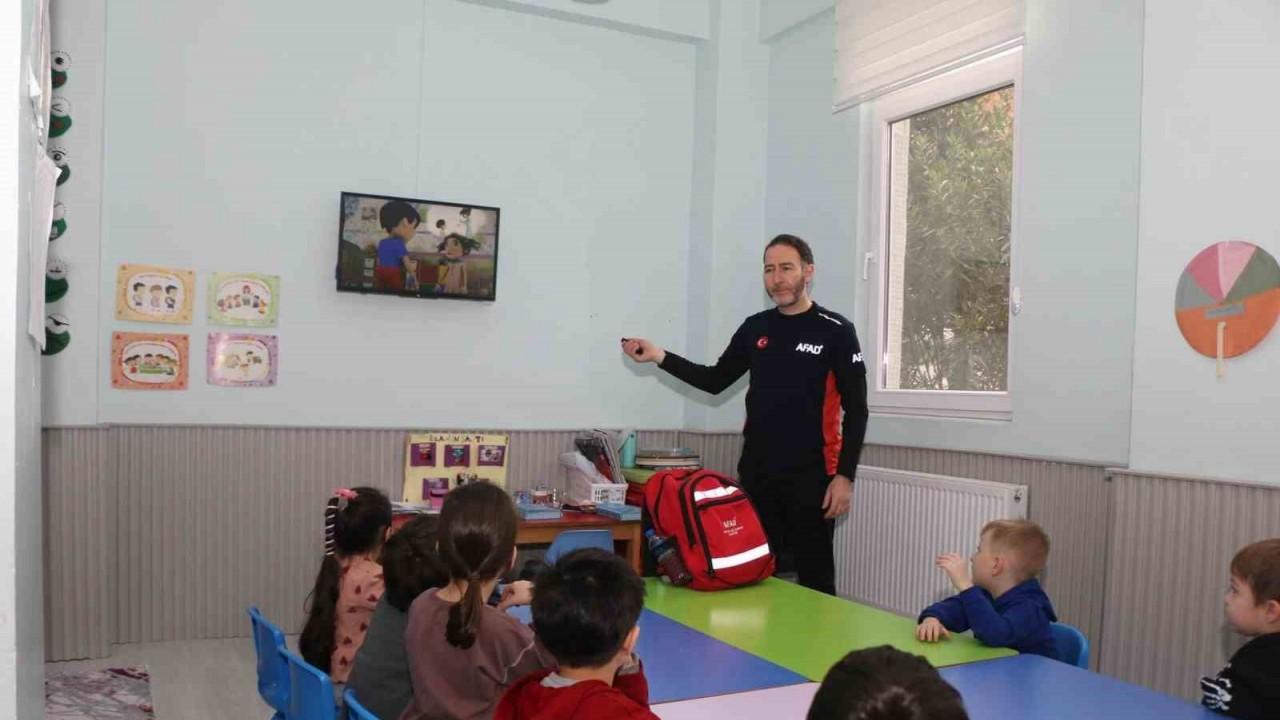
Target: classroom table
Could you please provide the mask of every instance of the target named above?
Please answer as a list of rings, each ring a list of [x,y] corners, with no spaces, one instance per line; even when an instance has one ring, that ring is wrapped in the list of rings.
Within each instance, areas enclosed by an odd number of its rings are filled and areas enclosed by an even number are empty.
[[[733,720],[788,720],[794,718],[804,718],[819,685],[813,682],[726,695],[659,704],[651,703],[651,711],[663,720],[705,720],[713,718],[729,718]]]
[[[614,542],[623,546],[623,554],[638,574],[642,573],[642,554],[644,544],[640,520],[623,521],[592,513],[587,513],[565,510],[561,519],[549,520],[521,520],[518,526],[516,538],[516,545],[550,544],[559,533],[566,530],[587,529],[603,529],[611,531]]]
[[[516,546],[550,544],[561,531],[583,529],[604,529],[610,531],[615,542],[623,547],[621,553],[638,574],[643,572],[643,560],[644,542],[640,520],[623,521],[592,513],[565,511],[560,519],[550,520],[520,520],[517,529]],[[410,519],[417,516],[411,512],[392,515],[392,530],[397,529]]]
[[[1220,720],[1224,717],[1193,703],[1037,655],[1019,655],[1014,657],[941,669],[942,677],[959,690],[972,719],[988,718],[1006,720],[1013,718],[1034,718],[1046,720],[1067,720],[1077,718],[1096,720],[1116,720],[1138,718],[1158,718],[1162,720]]]
[[[1223,716],[1189,702],[1040,656],[1020,655],[1013,657],[946,667],[940,671],[943,678],[960,692],[970,720],[1075,720],[1079,718],[1094,720],[1222,720]],[[809,683],[654,705],[651,710],[663,720],[692,720],[704,718],[732,718],[736,720],[777,720],[804,719],[818,683]]]
[[[646,578],[646,608],[729,644],[794,671],[810,679],[820,681],[831,665],[852,650],[887,644],[924,657],[937,667],[1010,656],[1012,650],[983,646],[969,634],[953,633],[948,641],[928,644],[916,641],[914,620],[772,578],[753,586],[718,592],[700,592],[668,585],[655,578]]]
[[[640,630],[635,653],[643,660],[652,704],[702,697],[731,694],[758,689],[804,683],[806,678],[766,660],[742,651],[646,609],[642,613],[638,623]],[[530,619],[529,607],[509,608],[509,613],[527,623]]]

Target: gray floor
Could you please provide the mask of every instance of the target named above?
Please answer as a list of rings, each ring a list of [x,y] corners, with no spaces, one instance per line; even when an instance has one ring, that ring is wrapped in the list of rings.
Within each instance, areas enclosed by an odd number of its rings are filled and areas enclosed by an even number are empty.
[[[92,670],[145,664],[150,670],[152,699],[158,720],[221,720],[228,718],[269,718],[272,713],[257,695],[254,651],[250,638],[115,645],[111,657],[93,660],[47,663],[46,670]],[[294,646],[297,638],[289,638],[289,645]]]

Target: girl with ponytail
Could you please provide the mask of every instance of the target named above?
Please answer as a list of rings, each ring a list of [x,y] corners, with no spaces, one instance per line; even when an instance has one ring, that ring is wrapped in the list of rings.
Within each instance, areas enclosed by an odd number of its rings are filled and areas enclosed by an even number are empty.
[[[377,561],[378,553],[387,534],[392,518],[390,501],[382,491],[368,487],[337,490],[326,504],[324,530],[324,557],[309,599],[308,616],[299,641],[300,653],[306,661],[329,674],[335,683],[346,682],[356,652],[364,641],[370,619],[384,589],[382,570]]]
[[[505,589],[502,603],[495,609],[485,603],[503,575],[514,567],[517,516],[514,505],[504,490],[487,482],[466,484],[446,495],[437,531],[439,557],[449,571],[450,581],[446,587],[425,592],[412,603],[405,637],[414,697],[400,720],[468,720],[492,717],[496,704],[508,686],[530,672],[556,667],[555,659],[535,640],[533,631],[505,612],[506,607],[532,601],[532,585],[524,580],[513,583]]]

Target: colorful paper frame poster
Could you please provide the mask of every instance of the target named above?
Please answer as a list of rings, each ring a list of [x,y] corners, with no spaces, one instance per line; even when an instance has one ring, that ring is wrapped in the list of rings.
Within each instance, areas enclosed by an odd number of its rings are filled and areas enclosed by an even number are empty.
[[[160,323],[191,324],[195,293],[195,277],[192,271],[147,265],[125,264],[118,268],[115,317],[119,320]]]
[[[1209,358],[1227,359],[1237,357],[1251,351],[1267,337],[1280,317],[1280,263],[1262,247],[1243,241],[1227,241],[1213,244],[1199,252],[1188,264],[1179,279],[1175,301],[1175,318],[1184,339],[1197,352]]]
[[[403,502],[427,505],[435,509],[441,508],[446,493],[462,484],[479,481],[487,481],[505,488],[506,482],[509,436],[504,434],[462,433],[414,433],[407,436],[404,465],[405,471]]]
[[[211,385],[230,387],[272,387],[276,385],[279,361],[278,336],[234,333],[209,333],[207,340],[207,382]]]
[[[275,327],[278,318],[279,292],[279,276],[253,273],[224,273],[218,272],[211,275],[208,286],[208,322],[215,325],[257,327]]]
[[[128,390],[186,390],[188,385],[189,339],[187,335],[122,332],[115,332],[112,336],[111,355],[110,359],[112,384],[114,388]]]

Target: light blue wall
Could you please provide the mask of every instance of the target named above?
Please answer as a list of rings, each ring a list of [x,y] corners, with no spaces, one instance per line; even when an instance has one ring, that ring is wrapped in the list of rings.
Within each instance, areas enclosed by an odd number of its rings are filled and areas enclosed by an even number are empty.
[[[98,415],[100,422],[220,423],[286,425],[572,428],[596,425],[681,426],[684,400],[675,393],[652,393],[652,380],[628,372],[616,341],[630,327],[684,337],[693,141],[695,46],[690,42],[455,0],[391,0],[366,13],[341,4],[237,1],[161,5],[125,0],[108,5],[101,327],[104,353],[112,329],[190,333],[193,362],[189,391],[143,393],[103,389]],[[492,304],[339,294],[334,291],[338,193],[343,189],[501,206],[503,212],[496,302]],[[265,271],[282,276],[280,384],[272,390],[217,389],[205,383],[205,286],[209,271]],[[123,261],[191,268],[200,273],[196,320],[190,327],[134,324],[113,320],[114,275]]]
[[[565,19],[662,37],[690,40],[704,40],[711,35],[710,6],[714,0],[648,0],[625,2],[607,2],[575,0],[462,0],[462,1]]]
[[[713,38],[700,50],[698,135],[695,159],[701,180],[694,193],[695,229],[688,297],[698,324],[690,324],[686,346],[665,341],[661,343],[698,362],[714,363],[743,319],[742,307],[754,307],[753,313],[766,307],[760,283],[760,251],[763,246],[768,108],[767,104],[769,48],[759,40],[759,3],[755,0],[729,0],[715,3]],[[686,397],[685,426],[696,430],[741,430],[745,378],[717,397],[663,379]]]
[[[1013,421],[1000,422],[873,416],[867,433],[871,442],[1062,458],[1124,464],[1128,457],[1136,255],[1143,2],[1139,0],[1028,0],[1021,131],[1020,225],[1015,242],[1015,283],[1023,288],[1024,310],[1013,322],[1010,382],[1014,398]],[[867,289],[861,279],[862,217],[857,217],[859,119],[851,112],[830,116],[834,14],[826,13],[771,38],[768,232],[793,230],[814,240],[818,262],[815,298],[855,318],[866,347],[870,341]]]
[[[864,300],[856,291],[861,267],[855,241],[858,215],[859,119],[857,112],[832,113],[832,70],[834,38],[834,14],[828,10],[792,26],[770,40],[768,164],[766,214],[766,236],[789,232],[807,240],[814,250],[816,270],[812,290],[814,300],[852,319]]]
[[[1150,3],[1147,10],[1143,100],[1142,207],[1138,279],[1132,466],[1147,471],[1280,483],[1277,412],[1280,402],[1280,327],[1248,354],[1226,361],[1225,377],[1217,379],[1214,360],[1195,353],[1182,338],[1174,316],[1176,283],[1188,262],[1205,247],[1224,240],[1248,240],[1280,259],[1280,232],[1276,225],[1275,170],[1280,164],[1280,145],[1274,124],[1280,108],[1275,89],[1280,82],[1280,9],[1270,0],[1191,0],[1178,3]]]

